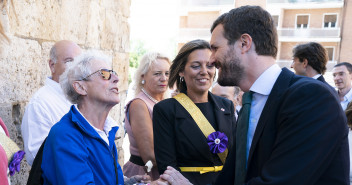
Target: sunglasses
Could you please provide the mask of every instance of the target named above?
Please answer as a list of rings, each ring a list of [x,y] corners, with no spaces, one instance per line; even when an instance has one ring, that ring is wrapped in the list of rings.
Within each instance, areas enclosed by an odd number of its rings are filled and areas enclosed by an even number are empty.
[[[99,73],[103,79],[108,80],[112,79],[111,78],[112,73],[113,74],[117,76],[117,73],[115,71],[106,69],[101,69],[99,70],[98,70],[94,72],[82,79],[82,80],[86,80],[84,81],[88,80],[88,78],[96,73],[100,72]]]

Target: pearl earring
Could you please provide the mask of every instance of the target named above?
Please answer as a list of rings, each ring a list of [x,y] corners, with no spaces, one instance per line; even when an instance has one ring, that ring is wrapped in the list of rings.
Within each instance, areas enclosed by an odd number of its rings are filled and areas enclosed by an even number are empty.
[[[141,83],[143,86],[145,84],[145,80],[142,80]]]

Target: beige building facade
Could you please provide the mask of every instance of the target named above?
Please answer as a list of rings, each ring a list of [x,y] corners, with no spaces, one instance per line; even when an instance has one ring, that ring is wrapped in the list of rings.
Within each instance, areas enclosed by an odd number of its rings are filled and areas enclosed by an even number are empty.
[[[309,42],[320,42],[327,50],[329,55],[328,72],[336,64],[340,62],[348,62],[352,63],[352,58],[349,54],[352,50],[352,32],[347,30],[352,27],[352,0],[261,0],[257,1],[251,0],[235,0],[229,1],[225,0],[221,1],[207,0],[201,2],[194,0],[183,0],[183,11],[180,16],[180,27],[178,49],[186,42],[195,39],[201,39],[210,40],[210,28],[214,20],[223,13],[228,11],[233,8],[245,5],[258,5],[269,11],[272,15],[278,31],[279,41],[279,49],[277,58],[277,63],[282,67],[290,67],[292,60],[292,49],[298,44]]]

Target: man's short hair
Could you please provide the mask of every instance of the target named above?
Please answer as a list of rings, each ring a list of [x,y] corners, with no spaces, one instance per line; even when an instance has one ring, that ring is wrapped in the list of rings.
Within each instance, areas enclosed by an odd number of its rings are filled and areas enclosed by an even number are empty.
[[[273,20],[271,15],[265,10],[259,6],[244,6],[237,8],[233,9],[229,12],[222,15],[213,23],[211,30],[212,33],[217,25],[222,24],[224,28],[224,36],[228,41],[229,45],[233,44],[239,39],[241,35],[246,33],[250,35],[255,46],[256,53],[259,55],[270,56],[276,58],[278,49],[278,39],[276,27]]]
[[[321,44],[314,42],[309,42],[309,43],[297,45],[293,50],[293,57],[298,58],[300,62],[303,62],[305,58],[308,62],[308,66],[309,65],[320,74],[324,74],[326,70],[326,65],[328,61],[328,55],[326,50]]]
[[[351,75],[352,71],[352,64],[351,64],[347,62],[342,62],[337,64],[333,67],[336,68],[334,67],[345,66]]]

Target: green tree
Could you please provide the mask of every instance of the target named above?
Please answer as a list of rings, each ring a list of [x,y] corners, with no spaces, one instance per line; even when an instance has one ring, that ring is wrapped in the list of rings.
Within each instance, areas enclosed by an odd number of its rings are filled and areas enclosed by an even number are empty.
[[[143,41],[141,40],[132,40],[131,43],[131,50],[129,56],[129,83],[131,83],[132,79],[132,77],[135,71],[138,67],[139,66],[139,62],[141,58],[147,51],[147,50]]]

